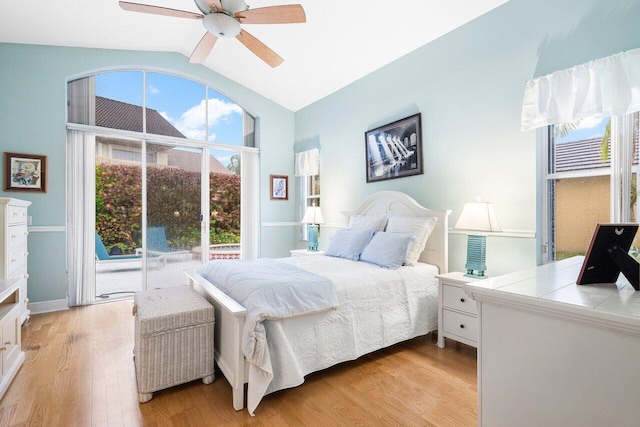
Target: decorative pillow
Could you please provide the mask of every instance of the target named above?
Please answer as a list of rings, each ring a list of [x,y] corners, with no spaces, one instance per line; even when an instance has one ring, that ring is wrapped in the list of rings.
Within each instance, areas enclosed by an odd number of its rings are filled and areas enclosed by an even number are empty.
[[[386,214],[382,213],[383,214],[367,215],[350,215],[348,224],[347,229],[372,229],[376,231],[383,231],[387,222],[387,218]]]
[[[386,231],[388,232],[407,233],[417,237],[411,246],[403,265],[416,265],[420,256],[426,245],[427,241],[437,222],[437,217],[413,217],[391,216],[388,221]]]
[[[357,261],[365,248],[370,241],[374,234],[374,230],[370,229],[341,229],[334,233],[330,240],[328,247],[325,252],[325,255],[345,258],[351,260]]]
[[[405,259],[409,250],[411,244],[416,238],[410,234],[402,233],[376,232],[373,237],[360,256],[360,260],[378,265],[387,269],[396,269],[400,267]]]

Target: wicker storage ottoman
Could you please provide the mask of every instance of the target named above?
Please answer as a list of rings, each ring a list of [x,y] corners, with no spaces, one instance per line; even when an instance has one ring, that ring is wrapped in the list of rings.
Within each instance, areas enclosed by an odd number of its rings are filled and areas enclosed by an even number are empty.
[[[189,286],[178,287],[137,292],[134,297],[135,335],[134,356],[139,402],[143,403],[152,399],[153,392],[201,378],[206,385],[214,380],[214,309],[205,299]]]

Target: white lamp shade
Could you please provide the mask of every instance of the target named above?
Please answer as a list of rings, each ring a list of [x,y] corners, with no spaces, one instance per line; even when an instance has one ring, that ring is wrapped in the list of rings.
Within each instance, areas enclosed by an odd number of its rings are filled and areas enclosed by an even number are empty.
[[[307,207],[305,214],[302,220],[302,223],[313,224],[324,224],[324,220],[321,212],[320,207],[315,206]]]
[[[502,231],[499,225],[493,208],[493,204],[488,202],[467,202],[464,206],[461,214],[454,228],[459,229],[480,231],[489,232],[500,232]]]

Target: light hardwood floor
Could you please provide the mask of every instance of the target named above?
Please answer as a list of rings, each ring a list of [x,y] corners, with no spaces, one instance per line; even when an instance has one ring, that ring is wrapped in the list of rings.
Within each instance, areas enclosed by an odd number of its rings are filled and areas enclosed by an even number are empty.
[[[380,425],[403,426],[470,426],[477,425],[476,350],[448,340],[446,349],[437,349],[435,334],[420,337],[308,376],[303,386],[267,395],[256,411],[256,417],[250,417],[246,411],[236,412],[232,409],[230,386],[218,372],[214,384],[206,385],[197,381],[156,393],[150,403],[138,404],[133,358],[133,330],[132,301],[119,301],[72,309],[64,312],[35,315],[22,327],[23,347],[27,359],[0,403],[0,426],[245,426],[371,426]]]

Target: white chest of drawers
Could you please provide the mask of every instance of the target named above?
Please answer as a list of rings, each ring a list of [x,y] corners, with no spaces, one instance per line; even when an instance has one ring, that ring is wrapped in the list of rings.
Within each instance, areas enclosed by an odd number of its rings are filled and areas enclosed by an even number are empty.
[[[453,272],[437,276],[439,283],[438,339],[437,347],[444,348],[445,344],[445,338],[449,338],[477,348],[478,327],[476,302],[464,292],[462,288],[464,284],[475,281],[476,279],[464,276],[463,273]]]
[[[27,283],[28,279],[27,266],[28,251],[27,240],[28,233],[27,226],[28,220],[27,209],[31,202],[13,198],[0,198],[0,228],[2,235],[0,246],[0,279],[11,279],[18,278],[18,286],[19,290],[18,294],[20,311],[19,319],[21,324],[28,319],[30,312],[27,307],[28,302],[27,293]]]

